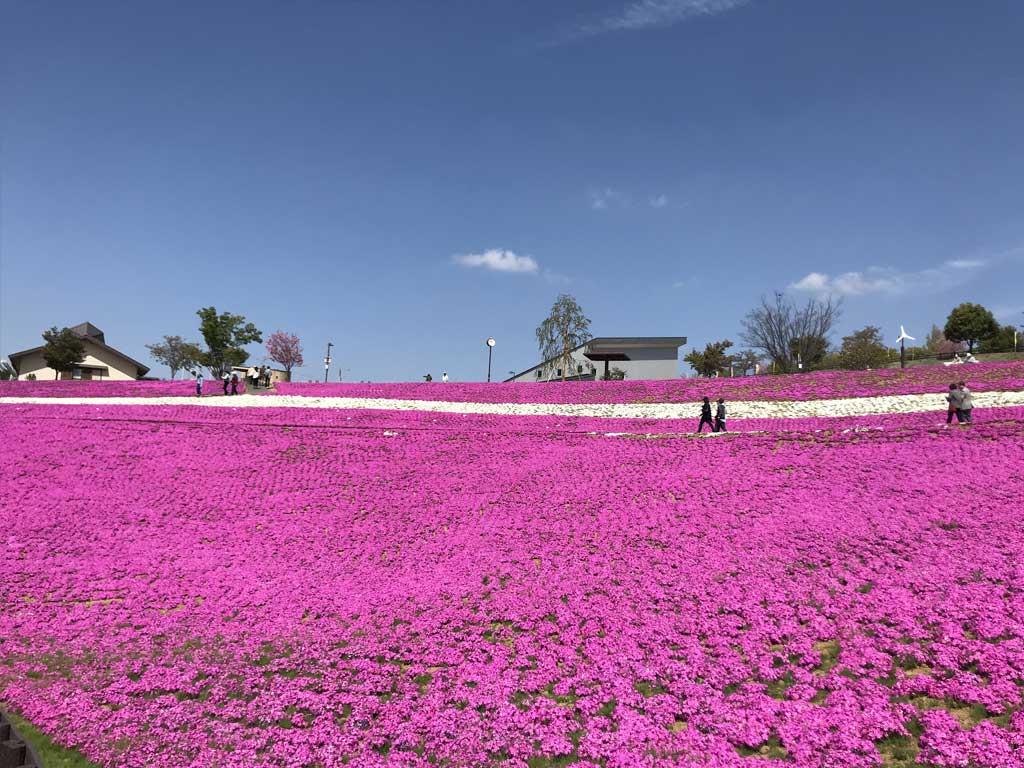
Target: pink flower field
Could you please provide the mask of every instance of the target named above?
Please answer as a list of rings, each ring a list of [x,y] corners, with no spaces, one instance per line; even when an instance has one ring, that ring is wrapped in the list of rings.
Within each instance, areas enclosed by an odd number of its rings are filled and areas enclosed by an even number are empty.
[[[1024,408],[988,409],[969,427],[946,429],[936,413],[843,418],[750,420],[728,435],[695,438],[692,422],[287,408],[204,408],[184,405],[0,405],[0,465],[6,493],[0,523],[0,702],[102,766],[243,768],[249,766],[675,766],[832,768],[871,766],[1024,767]],[[1021,366],[986,380],[992,389],[1012,389]],[[626,383],[605,398],[635,396]],[[865,383],[831,386],[835,397]]]
[[[0,381],[0,397],[143,397],[195,396],[195,379],[179,379],[159,381],[104,381],[94,380],[78,381],[74,380]],[[203,395],[223,395],[223,385],[221,381],[206,379],[203,384]],[[245,391],[244,382],[240,382],[238,388],[239,394]]]
[[[938,366],[866,371],[839,371],[780,376],[767,375],[720,379],[683,379],[671,381],[626,381],[540,382],[497,384],[426,383],[316,384],[294,382],[276,384],[276,393],[290,395],[457,401],[467,402],[580,403],[698,402],[703,396],[733,400],[809,400],[882,395],[918,394],[946,391],[950,382],[966,380],[973,391],[1024,390],[1024,362],[972,364],[952,367]]]

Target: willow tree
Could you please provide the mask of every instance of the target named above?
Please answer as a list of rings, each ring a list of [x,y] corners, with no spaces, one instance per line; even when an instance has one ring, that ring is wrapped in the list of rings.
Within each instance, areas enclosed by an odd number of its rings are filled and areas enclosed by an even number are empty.
[[[590,322],[573,296],[561,293],[556,299],[549,315],[536,329],[536,335],[542,359],[547,362],[561,360],[561,377],[564,382],[572,362],[572,351],[590,339]]]

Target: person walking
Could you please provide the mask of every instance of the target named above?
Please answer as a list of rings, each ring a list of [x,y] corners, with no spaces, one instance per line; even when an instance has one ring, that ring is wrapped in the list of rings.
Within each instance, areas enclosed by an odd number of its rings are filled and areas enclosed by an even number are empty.
[[[246,372],[246,384],[252,386],[254,389],[257,385],[257,379],[258,371],[255,366],[250,366]]]
[[[443,372],[442,375],[442,381],[443,383],[447,383],[449,379],[448,380],[448,376],[447,372]]]
[[[194,372],[196,388],[196,396],[201,398],[202,394],[202,383],[203,385],[202,372],[198,370]]]
[[[712,420],[712,411],[710,402],[708,397],[704,397],[701,409],[701,415],[698,429],[698,433],[702,433],[703,427],[706,423],[714,432],[714,424]]]
[[[958,384],[958,391],[960,395],[960,409],[957,416],[967,423],[972,423],[972,410],[973,406],[972,397],[972,393],[962,380]]]
[[[233,373],[230,380],[231,386],[231,395],[238,395],[238,389],[239,379],[237,373]]]
[[[726,408],[724,404],[724,398],[720,397],[717,401],[717,407],[715,416],[714,431],[717,432],[726,432]]]
[[[223,385],[223,394],[228,396],[228,388],[230,381],[230,374],[226,369],[222,374],[221,378]]]
[[[946,425],[951,424],[954,415],[956,415],[958,423],[962,422],[963,418],[961,410],[961,396],[956,384],[952,382],[949,386],[949,392],[946,397],[948,403]]]

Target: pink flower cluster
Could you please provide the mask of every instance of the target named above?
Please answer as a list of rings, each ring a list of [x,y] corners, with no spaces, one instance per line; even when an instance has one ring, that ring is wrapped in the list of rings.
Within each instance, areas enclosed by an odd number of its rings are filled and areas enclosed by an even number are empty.
[[[1024,390],[1024,362],[973,364],[953,367],[935,366],[848,372],[827,372],[773,376],[769,375],[719,379],[682,379],[670,381],[629,381],[493,383],[393,383],[347,384],[278,383],[275,394],[293,395],[507,403],[651,403],[699,401],[703,396],[733,400],[808,400],[882,395],[915,394],[945,391],[950,383],[964,379],[974,391]]]
[[[8,381],[0,381],[0,397],[144,397],[195,396],[195,379],[180,379],[175,380],[145,381],[49,380],[26,381],[22,380]],[[223,394],[223,381],[206,379],[203,383],[203,395]],[[244,381],[238,384],[238,392],[242,394],[245,390]]]
[[[934,414],[839,420],[794,420],[767,434],[641,439],[604,437],[604,431],[664,431],[665,422],[301,409],[0,405],[0,466],[6,493],[0,519],[0,700],[104,766],[513,766],[575,764],[583,766],[864,767],[895,763],[996,768],[1024,765],[1024,533],[1019,521],[1024,482],[1024,409],[1008,408],[970,428],[941,429]]]

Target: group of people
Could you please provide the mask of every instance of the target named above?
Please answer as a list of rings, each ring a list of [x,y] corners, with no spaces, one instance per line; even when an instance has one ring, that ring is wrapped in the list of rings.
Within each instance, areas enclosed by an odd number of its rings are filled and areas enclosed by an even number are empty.
[[[223,385],[223,395],[229,395],[228,389],[230,384],[230,395],[237,395],[238,393],[237,388],[240,380],[237,373],[230,373],[226,371],[222,374],[221,378]]]
[[[426,383],[432,382],[433,378],[432,374],[428,373],[423,377]],[[443,383],[449,380],[447,372],[443,372],[441,380]]]
[[[246,371],[245,377],[246,383],[253,387],[269,387],[271,380],[271,368],[264,366],[257,368],[253,366]],[[220,377],[222,382],[224,395],[239,395],[238,386],[241,381],[237,372],[224,371]],[[190,373],[195,378],[196,394],[197,398],[202,396],[203,376],[202,371],[198,369]]]
[[[958,423],[972,423],[972,393],[963,381],[949,384],[949,391],[946,397],[948,405],[946,424],[950,425],[955,414]]]
[[[712,420],[712,406],[708,397],[704,397],[701,408],[701,415],[698,429],[698,433],[702,433],[705,423],[715,432],[726,432],[726,408],[724,404],[724,399],[720,397],[717,401],[717,406],[714,412],[714,420]]]

